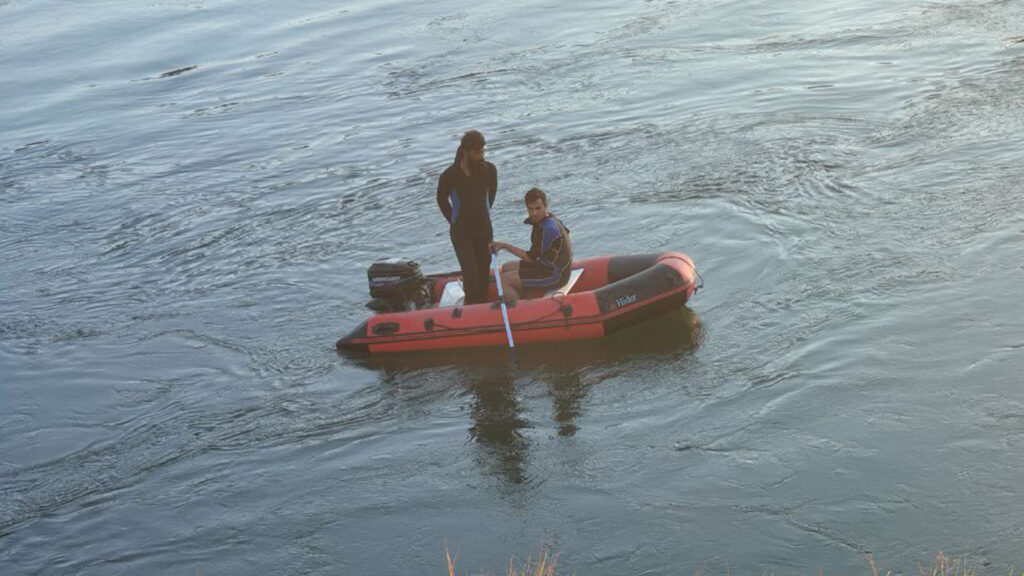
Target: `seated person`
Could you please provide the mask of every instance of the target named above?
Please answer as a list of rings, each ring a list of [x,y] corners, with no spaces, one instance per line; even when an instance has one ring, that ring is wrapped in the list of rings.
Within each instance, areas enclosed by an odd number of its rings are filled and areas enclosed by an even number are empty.
[[[513,302],[521,297],[536,297],[562,286],[569,280],[573,254],[568,230],[558,218],[548,212],[546,194],[540,188],[531,188],[524,196],[528,217],[523,223],[532,224],[531,247],[528,252],[504,242],[493,242],[491,248],[496,253],[501,250],[506,250],[520,258],[520,261],[505,263],[502,267],[502,286],[507,299]]]

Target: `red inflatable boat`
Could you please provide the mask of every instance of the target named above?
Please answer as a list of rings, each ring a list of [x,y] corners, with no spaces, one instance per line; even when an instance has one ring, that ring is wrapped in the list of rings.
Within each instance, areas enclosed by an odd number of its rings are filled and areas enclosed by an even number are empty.
[[[598,338],[684,305],[697,288],[698,275],[690,256],[677,252],[654,254],[603,257],[574,262],[572,276],[568,284],[561,289],[541,297],[520,300],[508,306],[508,318],[516,344]],[[464,305],[447,297],[462,283],[459,273],[421,277],[423,289],[416,309],[377,313],[336,343],[338,350],[377,353],[508,345],[492,272],[489,303]],[[371,294],[376,279],[371,277]]]

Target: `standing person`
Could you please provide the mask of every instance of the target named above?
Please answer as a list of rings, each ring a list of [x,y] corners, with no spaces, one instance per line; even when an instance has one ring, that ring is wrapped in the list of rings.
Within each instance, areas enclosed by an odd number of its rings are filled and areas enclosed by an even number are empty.
[[[513,301],[521,297],[533,297],[565,285],[570,276],[573,256],[573,252],[568,230],[559,219],[547,211],[547,198],[545,192],[538,188],[531,188],[525,195],[524,200],[528,215],[524,223],[532,225],[531,240],[531,247],[528,252],[504,242],[494,242],[491,247],[496,251],[504,249],[521,259],[520,261],[508,262],[502,266],[502,281],[507,296]]]
[[[490,245],[493,235],[490,213],[497,191],[497,172],[495,166],[485,160],[485,138],[479,131],[471,130],[463,135],[453,163],[439,177],[437,191],[437,203],[450,226],[450,235],[462,272],[466,304],[486,302],[489,283]]]

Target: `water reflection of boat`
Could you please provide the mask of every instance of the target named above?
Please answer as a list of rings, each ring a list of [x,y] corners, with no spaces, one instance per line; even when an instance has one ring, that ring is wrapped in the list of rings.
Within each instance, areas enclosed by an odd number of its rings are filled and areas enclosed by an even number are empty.
[[[548,342],[567,342],[602,338],[683,306],[697,288],[697,273],[690,257],[677,251],[657,254],[603,257],[574,262],[574,279],[567,289],[536,298],[521,301],[509,307],[508,316],[517,344]],[[504,346],[506,338],[501,312],[496,304],[497,291],[492,277],[490,303],[445,306],[444,295],[459,279],[457,275],[430,278],[426,301],[418,309],[384,312],[373,316],[336,343],[339,350],[375,353]]]
[[[512,363],[508,350],[499,348],[424,351],[399,354],[362,354],[349,356],[349,360],[361,368],[377,371],[388,385],[411,387],[442,380],[446,389],[464,389],[470,399],[468,436],[473,441],[475,458],[483,473],[499,480],[502,493],[516,502],[531,493],[536,486],[530,454],[537,437],[536,427],[544,427],[544,420],[524,398],[546,395],[551,399],[550,415],[557,437],[572,438],[580,431],[580,418],[586,413],[586,399],[591,388],[603,381],[609,374],[630,373],[643,374],[653,365],[663,365],[683,359],[702,345],[705,333],[699,315],[683,306],[641,324],[601,339],[569,342],[556,346],[535,344],[518,347]],[[412,394],[413,402],[421,402],[421,394]]]

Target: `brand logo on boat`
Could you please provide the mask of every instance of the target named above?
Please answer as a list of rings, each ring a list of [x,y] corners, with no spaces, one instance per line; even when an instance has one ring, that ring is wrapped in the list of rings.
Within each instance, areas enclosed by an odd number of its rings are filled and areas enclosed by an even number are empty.
[[[403,279],[401,276],[381,276],[383,277],[378,277],[371,279],[375,283],[390,283],[399,281]]]
[[[616,307],[622,307],[629,304],[637,301],[637,297],[635,294],[624,296],[619,298],[615,301]]]

